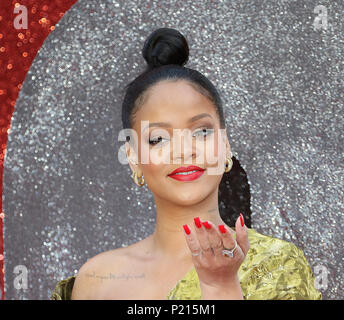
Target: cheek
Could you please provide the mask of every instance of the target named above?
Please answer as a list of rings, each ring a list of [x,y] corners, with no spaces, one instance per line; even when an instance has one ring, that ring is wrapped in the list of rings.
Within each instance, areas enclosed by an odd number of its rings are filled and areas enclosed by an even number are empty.
[[[171,164],[170,153],[170,148],[169,143],[165,143],[163,144],[164,145],[151,147],[149,151],[149,164],[151,164],[158,168],[158,170],[162,170],[162,165],[167,165]]]
[[[155,145],[150,145],[150,144],[143,141],[144,142],[140,144],[138,152],[140,157],[140,161],[142,165],[153,165],[154,168],[158,165],[165,164],[170,164],[170,159],[169,161],[170,154],[170,150],[169,143],[164,143]]]
[[[148,177],[152,177],[156,176],[159,172],[160,170],[160,176],[161,174],[161,169],[159,170],[160,165],[155,165],[151,163],[150,164],[142,165],[142,169],[144,174]]]
[[[153,191],[158,191],[155,189],[159,187],[157,186],[161,186],[162,182],[164,169],[163,169],[162,165],[156,165],[149,163],[151,164],[146,164],[141,167],[145,178],[145,182],[149,188]]]
[[[208,138],[205,143],[205,148],[204,152],[206,153],[206,162],[213,164],[218,163],[223,157],[224,151],[221,134],[219,134],[215,132],[215,133]]]
[[[143,173],[147,178],[148,185],[150,181],[152,186],[156,181],[160,180],[160,184],[162,178],[167,177],[168,171],[168,166],[171,165],[170,154],[168,147],[150,147],[147,151],[148,161],[144,163],[141,162]]]

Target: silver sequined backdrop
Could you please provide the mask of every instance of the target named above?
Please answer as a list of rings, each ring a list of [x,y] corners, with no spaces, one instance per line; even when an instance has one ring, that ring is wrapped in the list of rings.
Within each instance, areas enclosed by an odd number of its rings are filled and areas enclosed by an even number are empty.
[[[187,38],[190,45],[190,61],[186,66],[201,71],[214,82],[223,97],[230,141],[234,155],[247,173],[251,191],[252,227],[264,234],[291,241],[303,249],[313,270],[324,276],[322,291],[324,299],[343,299],[343,190],[343,104],[344,8],[343,1],[184,1],[98,1],[84,0],[77,3],[68,11],[47,39],[37,55],[21,89],[13,115],[4,168],[3,208],[5,213],[5,281],[6,299],[48,299],[57,281],[74,274],[87,259],[103,251],[130,244],[146,237],[153,231],[155,217],[153,199],[146,186],[141,189],[131,181],[129,166],[120,164],[118,155],[122,142],[117,140],[121,128],[121,103],[123,87],[143,70],[145,64],[141,54],[143,43],[148,34],[156,28],[165,26],[179,29]],[[19,265],[26,266],[28,273],[28,290],[15,289],[15,267]],[[321,14],[314,9],[321,4],[327,9],[327,21],[316,18]]]

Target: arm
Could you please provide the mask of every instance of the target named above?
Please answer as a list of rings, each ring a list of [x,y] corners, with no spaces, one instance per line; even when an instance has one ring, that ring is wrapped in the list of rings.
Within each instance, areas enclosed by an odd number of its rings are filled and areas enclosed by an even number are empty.
[[[322,293],[316,289],[314,276],[310,266],[302,250],[292,243],[274,239],[273,250],[257,252],[256,256],[261,256],[260,263],[250,263],[250,271],[241,284],[245,286],[246,300],[322,300]]]
[[[80,269],[76,277],[71,297],[71,300],[91,300],[104,299],[104,295],[110,282],[104,282],[104,279],[108,279],[108,274],[122,269],[123,264],[126,259],[122,254],[122,248],[115,249],[100,253],[88,260]]]
[[[276,286],[276,299],[281,300],[322,300],[322,293],[315,288],[315,278],[311,268],[302,250],[293,244],[290,244],[290,251],[284,265],[284,278],[280,272],[278,275],[279,280]]]
[[[202,287],[202,300],[244,300],[242,291],[240,283],[238,277],[236,277],[228,283],[229,284],[220,288],[212,287],[208,287],[204,285],[200,286]]]
[[[80,268],[74,282],[74,284],[71,296],[71,300],[86,300],[93,299],[94,291],[97,286],[95,279],[91,277],[95,269],[95,260],[90,259]]]
[[[71,298],[71,294],[73,286],[75,280],[75,276],[71,276],[67,278],[59,281],[58,282],[50,297],[50,300],[70,300]]]

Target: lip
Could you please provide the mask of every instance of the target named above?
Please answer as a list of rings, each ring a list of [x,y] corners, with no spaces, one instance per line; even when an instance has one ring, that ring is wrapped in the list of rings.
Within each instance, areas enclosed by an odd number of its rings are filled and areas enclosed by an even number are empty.
[[[197,166],[191,165],[192,166],[184,167],[180,167],[176,169],[172,172],[169,175],[169,176],[175,174],[175,173],[186,172],[196,170],[200,171],[204,171],[206,169],[203,169]]]
[[[175,170],[170,174],[168,176],[176,180],[181,181],[191,181],[196,179],[200,177],[204,173],[205,169],[203,169],[197,166],[190,166],[186,167],[180,167]],[[176,175],[176,173],[183,172],[192,171],[196,170],[198,170],[195,172],[190,174],[184,175]]]

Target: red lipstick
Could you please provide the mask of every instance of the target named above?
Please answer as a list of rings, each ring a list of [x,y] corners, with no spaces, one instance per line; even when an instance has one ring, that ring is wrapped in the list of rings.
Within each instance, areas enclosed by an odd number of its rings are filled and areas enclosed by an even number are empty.
[[[176,180],[181,181],[190,181],[194,180],[198,178],[204,173],[205,169],[199,168],[201,167],[190,165],[192,166],[184,167],[180,167],[178,168],[168,175],[170,177]]]

